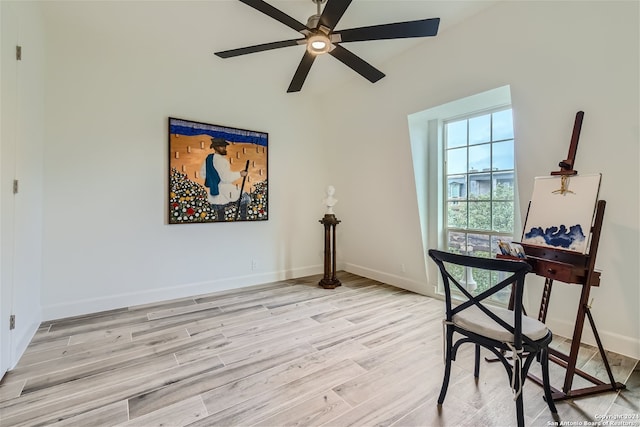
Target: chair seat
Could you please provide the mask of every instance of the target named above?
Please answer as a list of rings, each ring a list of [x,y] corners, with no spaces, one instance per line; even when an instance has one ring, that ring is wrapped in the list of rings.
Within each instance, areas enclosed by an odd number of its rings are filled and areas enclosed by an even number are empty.
[[[483,312],[476,306],[468,308],[453,316],[452,321],[456,326],[473,333],[502,342],[506,342],[513,343],[514,335],[497,323]],[[545,324],[535,319],[522,315],[522,334],[533,341],[536,341],[545,337],[549,331]],[[513,311],[504,308],[491,306],[491,311],[498,317],[503,320],[511,326],[514,324],[514,318]]]

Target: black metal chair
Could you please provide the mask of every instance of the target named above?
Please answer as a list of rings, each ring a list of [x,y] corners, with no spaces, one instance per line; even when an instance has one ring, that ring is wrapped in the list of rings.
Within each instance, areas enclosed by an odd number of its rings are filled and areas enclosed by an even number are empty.
[[[443,279],[446,300],[445,365],[444,379],[437,404],[442,405],[447,391],[451,370],[451,365],[461,344],[468,343],[475,344],[475,358],[474,377],[479,378],[480,347],[484,347],[493,353],[503,365],[507,371],[516,404],[517,426],[524,426],[524,411],[522,389],[529,369],[534,359],[538,359],[542,369],[542,379],[545,399],[553,415],[557,413],[552,397],[549,381],[548,346],[552,339],[552,334],[545,324],[523,314],[522,304],[525,276],[532,269],[527,262],[506,259],[484,258],[445,252],[432,249],[428,252],[439,268]],[[496,272],[507,277],[475,296],[471,295],[463,285],[451,273],[453,265],[461,267]],[[484,304],[488,298],[511,285],[513,310]],[[452,282],[460,293],[461,301],[456,306],[452,300]],[[462,335],[454,343],[454,332]]]

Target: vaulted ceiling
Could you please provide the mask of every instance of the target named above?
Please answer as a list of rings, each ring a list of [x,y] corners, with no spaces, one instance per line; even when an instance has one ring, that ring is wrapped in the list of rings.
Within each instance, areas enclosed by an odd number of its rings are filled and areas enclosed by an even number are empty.
[[[95,32],[107,37],[126,37],[135,31],[136,37],[147,37],[149,47],[160,46],[166,49],[190,50],[195,55],[210,55],[212,67],[224,67],[226,61],[237,61],[261,74],[272,74],[274,84],[281,85],[284,93],[304,52],[305,46],[294,46],[227,59],[215,57],[213,52],[275,41],[297,38],[301,34],[237,0],[188,1],[55,1],[44,2],[46,19],[58,25],[81,25],[87,31]],[[494,1],[373,0],[354,0],[335,28],[340,29],[440,17],[439,36],[467,19],[498,2]],[[385,73],[385,64],[395,56],[421,43],[438,43],[436,38],[383,40],[347,43],[343,46]],[[341,82],[363,78],[329,55],[317,59],[301,92],[313,93],[326,90],[330,82]],[[265,0],[270,4],[303,23],[316,12],[316,5],[310,0]],[[438,61],[436,57],[428,61]]]

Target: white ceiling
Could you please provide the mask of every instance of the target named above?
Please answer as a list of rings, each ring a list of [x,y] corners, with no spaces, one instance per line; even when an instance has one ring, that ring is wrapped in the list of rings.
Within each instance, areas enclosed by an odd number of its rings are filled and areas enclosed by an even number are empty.
[[[215,57],[213,52],[264,43],[299,38],[300,34],[281,23],[236,0],[189,1],[185,0],[163,1],[65,1],[55,0],[43,2],[46,20],[57,25],[83,26],[83,30],[100,33],[105,37],[116,37],[130,35],[135,31],[135,38],[146,37],[150,43],[161,44],[168,49],[193,50],[195,55],[211,55],[214,66],[224,67],[226,62],[234,62],[256,69],[256,73],[266,76],[285,91],[304,52],[304,46],[294,46],[227,59]],[[495,4],[498,0],[447,0],[443,1],[425,0],[353,0],[335,29],[342,29],[437,17],[441,18],[439,35],[466,19]],[[420,43],[437,43],[437,37],[429,38],[368,41],[342,44],[343,46],[385,73],[385,65],[390,59]],[[327,82],[347,82],[351,79],[364,79],[332,57],[325,55],[315,61],[302,91],[314,93],[327,89]],[[266,0],[270,4],[303,23],[317,10],[312,0]]]

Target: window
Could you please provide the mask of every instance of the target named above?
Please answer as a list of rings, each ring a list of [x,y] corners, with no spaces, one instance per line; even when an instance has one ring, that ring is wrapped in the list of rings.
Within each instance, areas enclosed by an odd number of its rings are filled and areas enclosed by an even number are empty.
[[[514,155],[514,140],[511,108],[444,121],[443,152],[444,185],[443,198],[444,217],[443,238],[447,251],[470,254],[483,257],[493,257],[498,251],[498,240],[513,241],[515,208]],[[468,290],[480,294],[499,278],[491,277],[460,269],[459,275]]]
[[[514,141],[510,86],[506,85],[428,108],[408,115],[408,122],[423,247],[428,279],[435,295],[444,293],[436,265],[428,259],[427,251],[431,248],[468,253],[478,256],[491,257],[498,253],[497,242],[501,238],[510,242],[521,229],[515,174]],[[494,278],[487,278],[475,273],[461,270],[458,279],[462,279],[476,293],[484,289]],[[508,303],[508,294],[497,296],[500,303]]]

